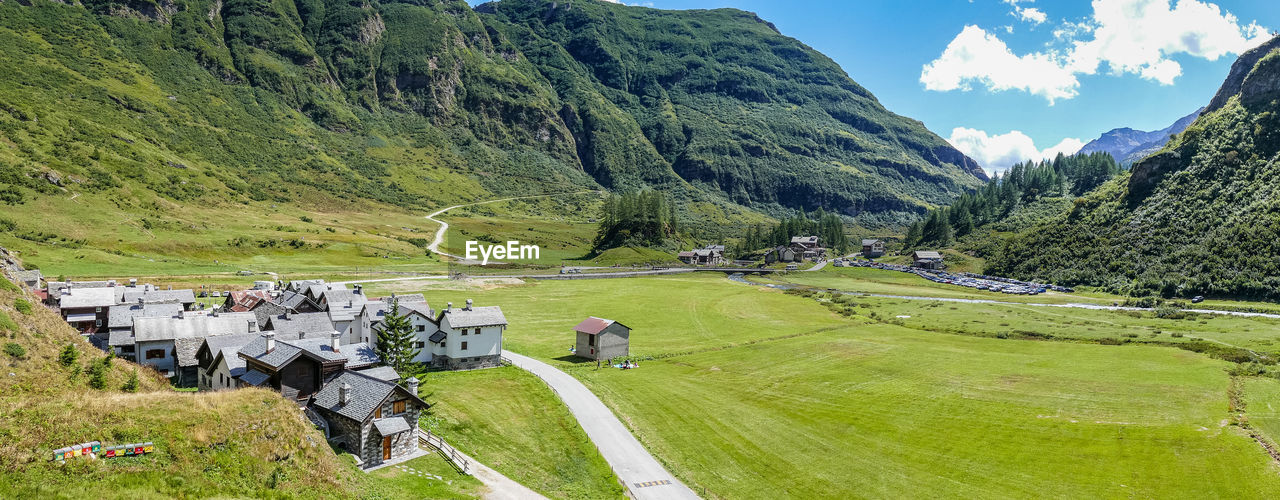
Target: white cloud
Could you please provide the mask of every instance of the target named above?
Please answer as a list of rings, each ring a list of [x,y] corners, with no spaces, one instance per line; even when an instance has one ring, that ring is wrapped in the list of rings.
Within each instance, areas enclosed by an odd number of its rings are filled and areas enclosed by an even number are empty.
[[[990,135],[984,131],[962,127],[953,128],[949,141],[951,145],[975,160],[991,174],[1006,170],[1015,163],[1029,160],[1052,159],[1060,152],[1068,155],[1073,154],[1083,147],[1084,142],[1075,138],[1065,138],[1057,144],[1042,150],[1037,148],[1031,138],[1020,131],[1014,130],[1004,134]]]
[[[1054,40],[1067,45],[1062,51],[1049,50],[1021,55],[1013,54],[1001,40],[974,25],[966,26],[937,59],[924,66],[920,80],[928,90],[969,90],[971,82],[978,82],[993,90],[1021,90],[1044,97],[1052,104],[1055,99],[1075,97],[1078,84],[1076,74],[1095,75],[1103,65],[1114,75],[1131,74],[1166,85],[1171,84],[1182,72],[1181,65],[1171,57],[1180,55],[1213,60],[1229,54],[1239,54],[1269,39],[1269,31],[1255,22],[1242,24],[1237,17],[1213,4],[1196,0],[1134,0],[1093,0],[1091,18],[1078,22],[1066,22],[1052,32]],[[1021,18],[1038,24],[1035,19],[1048,19],[1042,11],[1018,6],[1019,0],[1005,0]],[[1011,80],[1010,74],[1043,71],[1041,76],[1026,76]]]
[[[1035,53],[1017,57],[998,37],[976,26],[968,25],[951,42],[940,57],[924,66],[920,79],[927,89],[941,91],[958,90],[971,90],[970,82],[977,81],[992,90],[1021,90],[1044,97],[1052,103],[1056,99],[1076,96],[1077,79],[1069,69],[1063,67],[1052,53]]]
[[[1047,15],[1042,11],[1036,8],[1015,8],[1015,12],[1020,19],[1037,25],[1047,21]]]

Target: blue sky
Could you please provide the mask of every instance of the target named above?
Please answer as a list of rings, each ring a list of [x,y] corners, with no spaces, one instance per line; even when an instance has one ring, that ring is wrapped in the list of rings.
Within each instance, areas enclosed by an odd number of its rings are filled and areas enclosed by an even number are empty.
[[[1017,158],[1057,149],[1072,149],[1113,128],[1161,129],[1208,102],[1239,52],[1257,44],[1280,26],[1280,11],[1273,0],[1104,0],[1088,1],[1012,0],[852,1],[774,0],[629,0],[625,3],[668,9],[732,7],[752,11],[776,25],[783,34],[794,37],[837,61],[855,81],[872,91],[889,110],[917,119],[992,170],[1002,169]]]

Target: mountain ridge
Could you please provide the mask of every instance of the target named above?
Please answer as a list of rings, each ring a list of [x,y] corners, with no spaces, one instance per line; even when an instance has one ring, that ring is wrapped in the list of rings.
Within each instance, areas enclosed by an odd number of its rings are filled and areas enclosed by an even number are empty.
[[[1178,119],[1171,125],[1162,129],[1153,131],[1143,131],[1127,127],[1116,128],[1103,133],[1100,137],[1085,144],[1078,152],[1084,153],[1090,153],[1102,151],[1112,155],[1122,166],[1128,166],[1157,151],[1167,143],[1172,135],[1180,133],[1196,119],[1205,108],[1203,107]]]
[[[224,199],[233,203],[335,199],[351,205],[439,206],[459,199],[603,187],[619,191],[651,187],[671,191],[679,198],[734,205],[772,213],[820,208],[883,223],[907,219],[976,186],[983,175],[975,163],[916,121],[889,112],[832,61],[745,10],[661,11],[603,3],[505,2],[473,10],[464,1],[349,3],[332,0],[90,0],[78,6],[36,0],[0,4],[0,31],[16,52],[0,64],[16,69],[0,79],[0,123],[11,146],[0,149],[0,160],[18,172],[1,181],[27,198],[52,194],[37,179],[52,175],[69,181],[54,191],[86,190],[124,195],[123,213],[142,205]],[[589,28],[572,37],[562,32],[566,22]],[[43,90],[22,83],[45,78],[53,84]],[[651,34],[667,28],[680,35],[658,40]],[[710,40],[710,33],[732,35],[731,41]],[[54,139],[68,129],[78,131],[66,140]],[[646,23],[663,29],[636,31]]]

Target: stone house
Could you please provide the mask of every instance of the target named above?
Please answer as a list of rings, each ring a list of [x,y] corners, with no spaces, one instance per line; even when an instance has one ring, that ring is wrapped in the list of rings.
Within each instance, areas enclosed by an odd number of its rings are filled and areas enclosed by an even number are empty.
[[[935,270],[944,269],[943,257],[939,252],[933,251],[914,251],[911,256],[913,263],[913,267]]]
[[[382,327],[386,316],[390,313],[393,304],[399,304],[399,314],[407,316],[416,336],[420,337],[413,346],[421,350],[418,356],[414,358],[414,362],[429,363],[431,352],[426,346],[426,338],[439,329],[434,317],[434,312],[420,293],[410,295],[396,295],[365,303],[353,328],[354,342],[364,342],[376,346],[378,334]]]
[[[324,422],[330,440],[336,445],[356,455],[364,468],[378,465],[386,461],[414,453],[417,449],[419,415],[430,406],[417,396],[418,382],[416,378],[407,378],[407,387],[355,371],[345,370],[336,376],[317,393],[307,407]]]
[[[140,317],[134,319],[133,337],[136,362],[142,365],[152,367],[181,386],[196,386],[198,379],[198,361],[195,355],[206,338],[225,335],[246,334],[259,331],[255,316],[250,313],[225,313],[194,311],[185,311],[176,317]]]
[[[778,246],[766,252],[764,258],[766,264],[772,264],[778,262],[793,262],[797,261],[797,256],[794,250],[789,247],[783,246]]]
[[[601,361],[629,356],[629,340],[630,328],[613,320],[594,317],[589,317],[581,322],[572,329],[576,332],[576,341],[575,354],[580,357]]]

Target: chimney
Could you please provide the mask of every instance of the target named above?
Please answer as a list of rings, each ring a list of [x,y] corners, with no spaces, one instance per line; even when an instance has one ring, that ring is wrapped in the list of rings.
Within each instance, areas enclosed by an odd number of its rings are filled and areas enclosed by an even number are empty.
[[[266,348],[265,352],[270,353],[274,351],[275,345],[275,331],[265,331],[262,336],[266,339]]]
[[[291,311],[286,309],[283,315],[284,319],[288,320],[291,319]]]
[[[414,376],[410,376],[406,382],[408,391],[415,396],[419,396],[418,392],[419,380]]]
[[[469,311],[472,309],[473,301],[472,299],[466,299],[464,310]]]
[[[447,313],[451,311],[452,307],[452,302],[447,302],[447,305],[445,311]]]
[[[137,298],[137,302],[139,305],[143,305],[145,302],[145,301],[144,297],[140,296]]]
[[[339,352],[340,341],[341,337],[341,333],[337,331],[333,331],[330,335],[330,347],[333,352]]]
[[[249,321],[248,322],[248,330],[250,333],[257,332],[257,324],[256,320],[251,320]]]
[[[132,278],[128,280],[131,287],[136,287],[137,283],[137,279],[136,278]]]
[[[345,381],[339,387],[338,391],[339,403],[340,406],[345,406],[349,403],[349,399],[351,388]]]
[[[358,284],[357,284],[355,285],[354,286],[354,293],[357,294],[362,294],[362,285]]]

